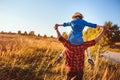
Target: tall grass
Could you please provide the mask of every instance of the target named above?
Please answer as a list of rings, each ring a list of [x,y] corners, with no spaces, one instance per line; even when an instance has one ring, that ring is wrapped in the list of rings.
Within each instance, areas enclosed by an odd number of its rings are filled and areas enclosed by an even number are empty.
[[[55,65],[52,65],[55,61],[57,57],[63,49],[64,48],[62,44],[55,39],[51,38],[45,38],[41,37],[41,38],[32,37],[16,35],[6,35],[0,34],[0,74],[0,80],[65,80],[65,73],[66,75],[64,63],[64,57],[61,62]],[[90,64],[87,61],[87,57],[85,57],[85,63],[84,76],[84,80],[119,80],[120,74],[120,65],[112,62],[110,62],[99,56],[101,49],[101,47],[100,46],[97,50],[95,49],[94,51],[94,48],[95,47],[91,48],[91,54],[95,64],[94,68],[91,68]],[[112,50],[114,51],[113,48]],[[118,50],[117,48],[116,50]]]

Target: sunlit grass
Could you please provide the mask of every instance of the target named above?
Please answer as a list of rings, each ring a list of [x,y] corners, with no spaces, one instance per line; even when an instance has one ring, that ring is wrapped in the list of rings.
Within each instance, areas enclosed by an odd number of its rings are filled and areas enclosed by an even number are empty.
[[[66,75],[64,63],[64,57],[61,62],[55,65],[52,65],[55,61],[58,56],[64,48],[62,44],[56,39],[50,38],[44,38],[42,37],[38,39],[39,38],[33,37],[24,36],[16,35],[6,35],[0,34],[0,74],[0,80],[65,80],[65,73]],[[119,80],[120,72],[120,65],[109,61],[99,56],[100,53],[102,48],[97,46],[92,48],[91,49],[91,54],[95,64],[94,68],[91,69],[91,67],[87,60],[87,57],[85,57],[85,61],[84,78],[82,79],[87,80]],[[119,51],[119,49],[111,49],[112,51]],[[105,48],[111,50],[107,47]]]

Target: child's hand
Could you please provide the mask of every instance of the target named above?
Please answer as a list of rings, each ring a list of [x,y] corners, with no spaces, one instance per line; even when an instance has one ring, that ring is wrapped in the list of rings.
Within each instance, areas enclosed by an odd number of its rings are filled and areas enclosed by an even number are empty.
[[[57,24],[55,24],[54,29],[57,30],[59,25]]]

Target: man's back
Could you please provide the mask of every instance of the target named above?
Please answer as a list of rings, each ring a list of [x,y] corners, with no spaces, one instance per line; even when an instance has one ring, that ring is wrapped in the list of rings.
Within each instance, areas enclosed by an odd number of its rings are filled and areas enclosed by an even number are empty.
[[[68,70],[69,71],[70,71],[74,72],[79,71],[84,68],[84,57],[85,49],[86,49],[91,46],[95,44],[96,42],[94,40],[85,42],[82,44],[78,46],[70,44],[67,40],[62,37],[61,38],[60,36],[59,41],[61,41],[66,48],[64,52],[64,54],[66,57],[66,59],[65,64]]]

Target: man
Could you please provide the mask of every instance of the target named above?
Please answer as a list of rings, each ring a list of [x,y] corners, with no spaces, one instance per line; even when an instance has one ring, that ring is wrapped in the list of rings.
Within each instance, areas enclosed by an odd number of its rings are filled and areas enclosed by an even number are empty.
[[[72,80],[70,79],[75,80],[82,80],[83,75],[84,71],[83,73],[84,63],[84,54],[86,49],[91,46],[95,45],[98,41],[99,39],[100,41],[100,39],[103,35],[107,29],[107,27],[99,27],[103,29],[102,30],[101,33],[97,36],[98,37],[93,40],[82,43],[84,44],[78,45],[74,45],[70,44],[70,42],[62,37],[59,31],[57,26],[54,27],[56,31],[58,36],[58,40],[64,45],[65,49],[64,54],[66,58],[65,63],[67,71],[67,79],[65,80]]]

